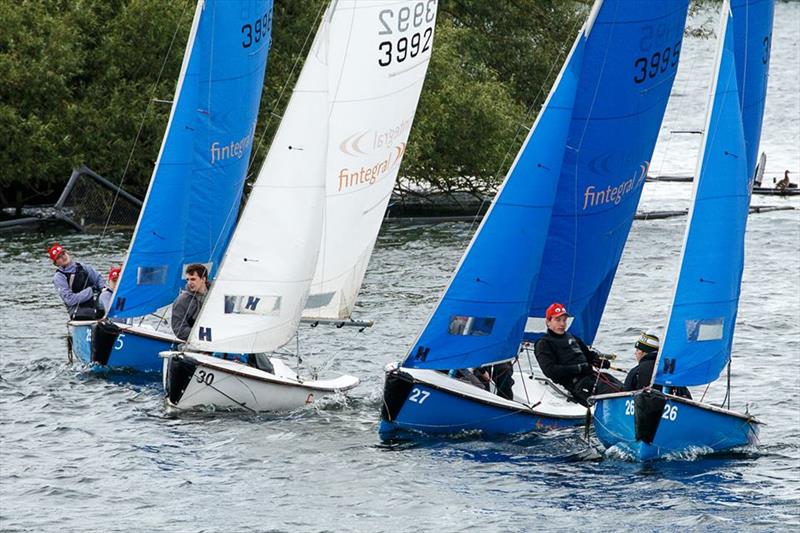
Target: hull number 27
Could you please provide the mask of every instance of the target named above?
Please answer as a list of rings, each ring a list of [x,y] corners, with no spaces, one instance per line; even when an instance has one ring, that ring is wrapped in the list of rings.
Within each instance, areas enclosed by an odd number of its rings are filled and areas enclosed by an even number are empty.
[[[413,402],[417,403],[421,405],[429,396],[431,392],[421,390],[417,388],[413,388],[411,392],[408,399]]]

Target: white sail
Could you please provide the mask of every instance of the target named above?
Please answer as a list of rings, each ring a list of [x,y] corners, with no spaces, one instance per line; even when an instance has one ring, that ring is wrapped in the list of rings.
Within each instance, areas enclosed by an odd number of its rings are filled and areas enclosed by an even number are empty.
[[[273,350],[285,344],[295,334],[313,275],[320,244],[325,192],[323,179],[327,141],[328,107],[328,80],[327,69],[329,17],[326,13],[300,75],[265,162],[260,171],[215,280],[189,337],[189,346],[195,350],[237,353],[253,353]]]
[[[400,166],[426,74],[432,47],[437,6],[436,0],[393,1],[379,0],[341,0],[336,2],[330,36],[329,71],[330,124],[325,175],[326,205],[322,244],[309,298],[303,316],[307,318],[347,318],[351,314]]]

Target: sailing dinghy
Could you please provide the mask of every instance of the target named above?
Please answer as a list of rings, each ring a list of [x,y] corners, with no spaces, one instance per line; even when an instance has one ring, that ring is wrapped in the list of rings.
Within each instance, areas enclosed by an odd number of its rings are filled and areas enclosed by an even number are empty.
[[[693,199],[662,350],[656,360],[652,386],[639,391],[595,396],[595,432],[603,444],[637,460],[643,461],[686,453],[717,452],[756,443],[760,423],[751,415],[730,411],[730,379],[726,393],[727,407],[684,399],[670,393],[672,388],[709,384],[717,380],[727,365],[730,378],[731,351],[744,263],[745,233],[765,94],[774,6],[772,0],[741,0],[730,3],[726,0],[723,6],[714,76],[710,87],[706,126],[694,184]]]
[[[484,389],[447,376],[449,371],[515,361],[521,349],[544,333],[544,311],[554,301],[564,302],[575,318],[570,330],[588,343],[592,343],[637,206],[678,63],[689,0],[646,2],[635,0],[597,0],[593,6],[534,125],[430,319],[402,363],[387,365],[380,428],[381,438],[390,438],[405,430],[441,435],[469,431],[499,434],[528,432],[583,424],[587,409],[570,400],[563,390],[532,368],[523,372],[518,361],[514,375],[513,399],[505,399]]]
[[[163,352],[167,409],[180,410],[202,406],[259,411],[285,410],[300,407],[324,396],[353,389],[360,381],[351,375],[323,381],[303,379],[278,358],[268,356],[295,337],[300,321],[344,323],[348,321],[403,155],[430,58],[437,5],[435,1],[338,0],[325,13],[266,160],[254,186],[217,275],[184,350]],[[253,366],[241,361],[269,361]]]
[[[69,325],[73,352],[85,363],[109,367],[159,372],[163,366],[158,352],[177,348],[180,343],[169,328],[153,327],[141,321],[174,301],[184,283],[184,269],[190,263],[204,263],[212,275],[225,249],[236,220],[253,141],[271,38],[272,0],[251,0],[233,3],[220,0],[200,0],[196,8],[166,131],[145,200],[107,317],[112,320],[92,321],[71,321]],[[134,318],[142,318],[136,326],[132,324]]]

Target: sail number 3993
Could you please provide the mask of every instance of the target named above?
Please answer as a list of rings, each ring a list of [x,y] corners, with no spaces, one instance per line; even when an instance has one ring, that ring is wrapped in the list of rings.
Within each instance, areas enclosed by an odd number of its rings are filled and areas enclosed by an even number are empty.
[[[405,6],[399,9],[385,9],[380,11],[378,15],[380,26],[378,35],[392,35],[378,44],[379,53],[378,63],[382,68],[394,63],[401,63],[422,53],[430,50],[433,34],[433,24],[436,13],[436,0],[425,0],[417,3],[413,7]],[[401,35],[411,31],[410,35]]]
[[[678,413],[678,405],[665,404],[662,414],[661,418],[667,420],[673,421],[677,419]],[[635,414],[634,400],[626,400],[625,405],[625,415],[631,416]]]

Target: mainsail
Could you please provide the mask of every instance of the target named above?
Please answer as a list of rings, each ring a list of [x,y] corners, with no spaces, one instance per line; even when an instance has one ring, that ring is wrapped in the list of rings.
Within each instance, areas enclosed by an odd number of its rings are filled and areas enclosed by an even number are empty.
[[[265,161],[254,184],[219,271],[189,337],[189,345],[197,350],[238,353],[252,353],[272,350],[286,343],[295,333],[313,274],[319,248],[324,210],[324,171],[328,124],[328,36],[333,25],[333,13],[329,10],[324,15]]]
[[[240,2],[228,2],[220,0],[199,0],[196,9],[165,136],[109,315],[113,317],[143,316],[173,301],[183,283],[183,267],[190,263],[205,263],[215,267],[224,252],[236,219],[252,146],[271,37],[272,0],[251,0]]]
[[[351,1],[338,1],[336,24],[331,35],[329,93],[330,102],[329,139],[326,166],[326,203],[322,242],[310,293],[303,316],[307,318],[335,319],[347,318],[351,315],[403,157],[431,55],[437,6],[436,1]]]
[[[486,216],[472,240],[438,306],[404,362],[403,367],[440,369],[473,367],[515,357],[529,316],[541,316],[552,301],[564,302],[576,317],[571,331],[592,342],[634,214],[677,67],[689,0],[646,3],[633,0],[603,0],[596,2],[587,22],[583,27],[539,117]]]
[[[254,353],[274,350],[287,342],[295,333],[308,298],[320,254],[323,230],[327,236],[324,247],[335,241],[345,251],[361,247],[359,258],[370,251],[405,145],[409,127],[429,58],[436,2],[338,0],[327,10],[272,146],[235,231],[225,257],[188,341],[197,350],[236,353]],[[354,296],[363,277],[366,259],[356,261],[355,253],[347,252],[331,263],[333,253],[323,253],[327,274],[338,268],[333,285],[317,286],[326,291],[339,291],[341,280],[358,278],[356,284],[345,283]],[[362,234],[359,224],[373,224],[369,243],[349,244]],[[332,304],[341,310],[341,302],[352,298],[317,298],[321,308]]]
[[[716,380],[730,358],[744,261],[744,240],[750,200],[751,172],[740,105],[734,37],[735,13],[731,13],[726,1],[723,11],[716,62],[716,71],[709,93],[707,121],[694,184],[693,199],[681,257],[680,268],[663,344],[657,363],[654,382],[661,385],[686,386],[706,384]]]

